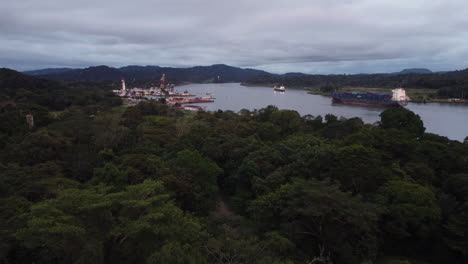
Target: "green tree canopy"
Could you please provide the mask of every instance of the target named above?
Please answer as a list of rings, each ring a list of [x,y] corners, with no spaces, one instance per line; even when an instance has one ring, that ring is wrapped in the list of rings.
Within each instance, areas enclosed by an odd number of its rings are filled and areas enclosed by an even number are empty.
[[[361,201],[359,197],[354,197],[349,193],[342,192],[338,186],[326,181],[322,182],[313,179],[309,180],[296,179],[293,183],[284,185],[275,191],[259,197],[253,201],[249,210],[254,218],[267,228],[279,229],[287,237],[311,259],[315,257],[332,260],[338,263],[353,263],[374,258],[376,253],[376,233],[378,210],[372,205]]]
[[[416,135],[418,137],[422,136],[425,130],[424,124],[419,115],[418,115],[411,111],[407,109],[402,107],[396,108],[390,108],[384,111],[380,114],[381,120],[381,127],[386,128],[394,128],[405,131],[412,134]]]
[[[141,184],[128,187],[121,192],[108,192],[104,189],[71,189],[61,192],[57,198],[34,204],[27,216],[27,225],[16,232],[16,237],[27,248],[31,249],[35,254],[36,263],[142,263],[156,259],[170,263],[179,263],[176,259],[202,259],[200,242],[205,235],[199,222],[176,207],[164,190],[162,183],[148,180]],[[176,253],[185,255],[173,255],[167,253]]]
[[[438,204],[434,193],[430,188],[403,180],[391,180],[379,189],[375,196],[375,200],[381,207],[386,208],[382,224],[383,231],[390,236],[396,241],[401,242],[404,238],[412,237],[415,239],[427,239],[436,226],[439,222],[441,218],[441,210]]]
[[[222,169],[217,166],[216,163],[201,156],[199,152],[187,150],[183,150],[175,154],[175,155],[169,162],[172,169],[174,177],[170,180],[169,185],[175,191],[177,199],[182,202],[183,208],[205,213],[210,209],[214,208],[216,201],[218,191],[217,178],[222,172]]]

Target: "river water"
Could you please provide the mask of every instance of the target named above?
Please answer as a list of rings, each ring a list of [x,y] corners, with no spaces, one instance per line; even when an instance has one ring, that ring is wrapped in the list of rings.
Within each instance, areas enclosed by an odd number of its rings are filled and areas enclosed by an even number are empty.
[[[380,114],[385,108],[370,107],[350,105],[331,104],[331,97],[308,94],[307,91],[298,89],[289,89],[284,93],[275,93],[272,88],[266,87],[250,87],[242,86],[238,83],[226,83],[222,84],[193,84],[177,87],[178,92],[186,90],[193,94],[200,96],[207,96],[206,94],[212,94],[216,99],[214,103],[199,104],[209,111],[226,110],[238,111],[242,109],[247,109],[251,110],[263,108],[269,105],[274,105],[281,109],[297,110],[301,115],[309,114],[314,116],[331,114],[348,118],[359,117],[366,123],[373,123],[380,120]],[[405,107],[421,116],[427,132],[438,134],[449,138],[455,140],[463,141],[468,134],[468,105],[464,104],[448,104],[438,103],[422,104],[410,103]]]

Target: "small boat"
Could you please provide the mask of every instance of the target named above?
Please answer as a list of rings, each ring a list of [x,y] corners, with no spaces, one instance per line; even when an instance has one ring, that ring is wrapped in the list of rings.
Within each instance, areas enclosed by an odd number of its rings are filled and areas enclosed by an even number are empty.
[[[277,92],[285,92],[285,88],[286,90],[285,86],[281,85],[280,87],[274,86],[274,91]]]

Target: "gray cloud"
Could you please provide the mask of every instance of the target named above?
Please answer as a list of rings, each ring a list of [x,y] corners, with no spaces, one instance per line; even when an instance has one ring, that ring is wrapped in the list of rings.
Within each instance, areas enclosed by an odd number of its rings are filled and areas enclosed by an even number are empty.
[[[104,64],[112,66],[121,66],[130,64],[176,66],[188,66],[224,63],[237,66],[258,68],[276,72],[300,71],[311,73],[350,73],[395,71],[410,67],[427,67],[433,70],[447,70],[465,68],[468,57],[468,2],[464,0],[407,1],[403,0],[256,0],[220,1],[206,0],[180,0],[166,1],[148,0],[128,1],[116,0],[112,1],[6,0],[0,11],[0,66],[22,70],[47,67],[79,67]]]

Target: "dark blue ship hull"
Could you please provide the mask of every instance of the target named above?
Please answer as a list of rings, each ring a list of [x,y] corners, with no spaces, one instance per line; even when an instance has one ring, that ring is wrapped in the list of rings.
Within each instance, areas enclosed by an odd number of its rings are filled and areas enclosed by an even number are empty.
[[[369,92],[335,92],[332,96],[332,103],[348,104],[369,106],[382,107],[397,107],[401,106],[399,102],[392,100],[392,95],[383,93]]]

